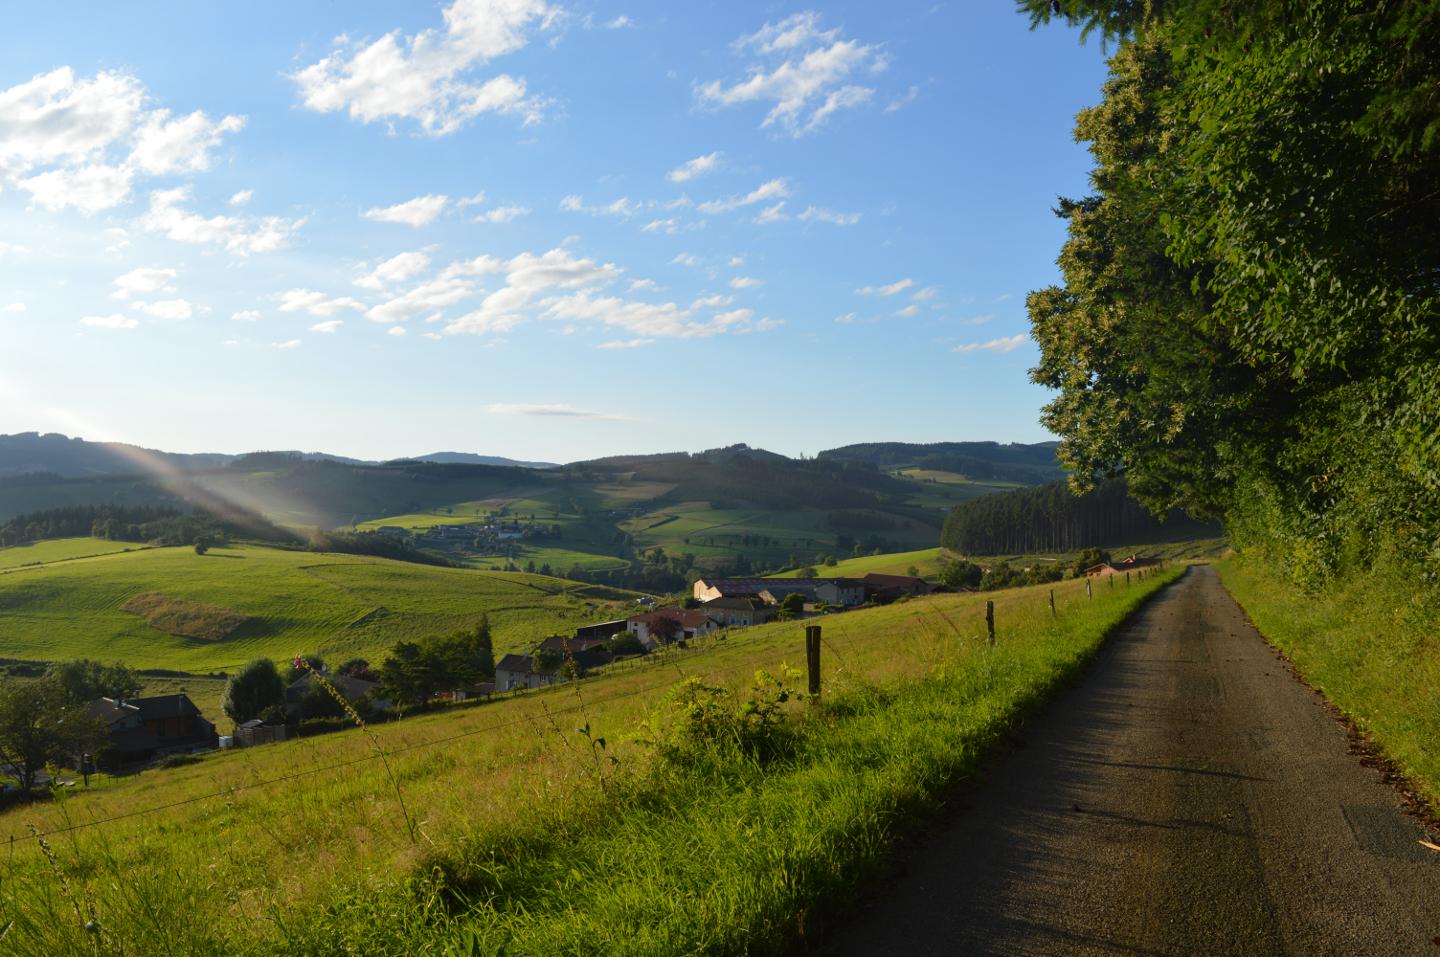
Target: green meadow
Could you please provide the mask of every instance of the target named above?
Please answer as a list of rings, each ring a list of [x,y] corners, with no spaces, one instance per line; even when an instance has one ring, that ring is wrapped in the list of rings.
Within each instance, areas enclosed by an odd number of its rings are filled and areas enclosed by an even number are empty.
[[[996,592],[997,641],[985,641],[984,598],[945,594],[821,619],[823,697],[807,703],[794,695],[805,683],[784,665],[805,660],[799,622],[736,631],[625,665],[593,680],[350,732],[207,756],[195,765],[96,782],[91,791],[0,813],[0,840],[15,838],[0,888],[0,923],[9,953],[368,955],[790,953],[886,872],[894,847],[1021,720],[1085,660],[1145,597],[1180,572],[1175,569],[1087,599],[1080,581],[1056,585],[1054,618],[1043,587]]]
[[[455,630],[488,615],[495,634],[497,652],[520,648],[631,604],[627,595],[552,577],[419,565],[363,556],[327,554],[249,546],[214,548],[202,557],[189,548],[155,548],[66,560],[64,556],[99,552],[114,544],[84,538],[0,551],[0,567],[12,561],[11,555],[50,554],[52,562],[0,570],[0,623],[5,657],[47,661],[84,657],[121,660],[135,668],[158,668],[199,673],[227,671],[259,655],[283,660],[302,652],[316,652],[333,661],[358,656],[379,660],[395,641]],[[168,634],[122,608],[138,596],[156,593],[171,600],[225,608],[248,620],[219,639]]]
[[[884,553],[877,555],[856,557],[839,561],[834,565],[815,566],[816,572],[825,577],[846,577],[859,578],[871,573],[899,575],[908,575],[913,567],[921,577],[935,578],[939,572],[942,565],[956,557],[947,550],[937,547],[904,552]],[[799,577],[802,569],[792,569],[771,577]]]

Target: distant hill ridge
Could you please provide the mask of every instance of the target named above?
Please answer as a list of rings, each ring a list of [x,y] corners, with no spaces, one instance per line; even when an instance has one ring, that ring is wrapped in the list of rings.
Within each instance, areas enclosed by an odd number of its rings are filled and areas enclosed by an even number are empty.
[[[329,453],[292,450],[237,454],[217,453],[174,453],[123,443],[90,441],[54,433],[27,432],[0,436],[0,476],[45,473],[68,478],[149,473],[156,464],[184,471],[222,468],[242,460],[262,456],[319,461],[327,460],[349,465],[369,466],[387,464],[383,461],[358,459]],[[421,456],[391,460],[533,468],[554,468],[555,463],[531,462],[471,453],[442,451]]]
[[[1067,473],[1056,457],[1059,442],[1053,441],[1029,444],[986,441],[910,443],[894,442],[859,443],[820,452],[817,457],[822,460],[861,462],[885,469],[920,468],[961,473],[972,479],[1008,480],[1028,484],[1040,484],[1063,478]]]

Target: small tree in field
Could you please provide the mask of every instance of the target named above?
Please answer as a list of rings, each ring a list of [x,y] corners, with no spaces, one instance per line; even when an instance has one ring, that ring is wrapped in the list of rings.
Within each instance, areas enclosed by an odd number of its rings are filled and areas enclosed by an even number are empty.
[[[273,706],[283,706],[284,682],[273,661],[262,658],[251,661],[230,677],[226,687],[222,706],[225,713],[237,725],[261,716],[265,711]]]
[[[783,620],[790,620],[802,617],[804,610],[804,595],[799,592],[791,592],[784,597],[780,603],[780,610],[779,617]]]

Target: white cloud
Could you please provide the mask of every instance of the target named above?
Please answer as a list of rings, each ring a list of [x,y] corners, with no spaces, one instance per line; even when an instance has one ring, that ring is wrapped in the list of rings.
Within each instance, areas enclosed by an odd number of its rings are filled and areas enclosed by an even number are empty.
[[[728,262],[729,266],[738,268],[745,265],[746,259],[744,256],[737,255],[735,256],[731,256]]]
[[[323,321],[310,326],[308,331],[323,334],[332,334],[338,330],[341,325],[343,325],[343,320],[335,319]]]
[[[573,417],[608,419],[621,419],[621,416],[590,410],[580,409],[566,403],[536,404],[508,403],[492,403],[487,406],[487,411],[493,414],[506,415]]]
[[[128,201],[136,175],[159,175],[202,171],[211,167],[211,153],[226,134],[238,132],[245,125],[244,117],[226,116],[214,122],[201,109],[175,119],[167,108],[145,110],[148,97],[141,81],[120,71],[101,71],[91,78],[80,78],[66,65],[0,92],[0,178],[31,194],[36,203],[52,210],[73,207],[88,215]]]
[[[633,26],[634,22],[630,17],[621,14],[604,24],[607,29],[618,29]]]
[[[860,213],[843,213],[815,206],[809,206],[801,213],[796,218],[805,222],[820,222],[838,225],[853,225],[859,222],[861,218]]]
[[[429,267],[431,260],[425,251],[410,251],[398,254],[377,264],[372,270],[354,281],[355,286],[372,290],[379,290],[392,283],[403,282],[419,274]]]
[[[671,260],[669,264],[674,265],[681,265],[691,267],[698,265],[699,258],[692,254],[683,252],[678,254]]]
[[[667,174],[667,178],[672,182],[679,183],[687,182],[716,168],[719,162],[720,152],[711,152],[711,153],[699,156],[687,161]]]
[[[919,302],[925,302],[934,300],[938,295],[939,292],[938,287],[930,286],[921,289],[914,293],[912,300]]]
[[[773,103],[761,127],[777,126],[796,138],[819,128],[836,111],[861,105],[872,98],[876,89],[850,82],[853,75],[865,72],[873,74],[884,70],[888,61],[877,47],[841,38],[839,29],[821,30],[819,13],[801,12],[778,22],[765,24],[760,30],[735,42],[736,53],[754,53],[760,58],[748,66],[746,79],[728,85],[718,80],[696,86],[696,95],[703,104],[722,107],[751,102]]]
[[[470,297],[474,291],[474,285],[468,280],[458,276],[444,276],[421,283],[401,295],[367,309],[366,317],[372,321],[386,323],[401,323],[417,315],[436,312]]]
[[[254,193],[254,189],[247,189],[234,193],[227,201],[229,205],[236,207],[247,205],[253,197]]]
[[[784,199],[790,195],[786,178],[776,178],[763,183],[745,195],[733,195],[725,199],[705,201],[696,207],[701,213],[714,214],[729,212],[739,208],[775,199]]]
[[[456,201],[456,207],[462,209],[481,204],[485,201],[486,196],[486,192],[482,190],[470,196],[461,198]]]
[[[227,116],[213,123],[203,111],[198,110],[172,121],[169,110],[159,109],[147,115],[137,131],[135,145],[129,157],[130,163],[147,173],[154,175],[203,171],[211,166],[210,151],[217,146],[224,134],[237,132],[245,126],[245,118],[238,116]]]
[[[644,232],[664,232],[667,234],[673,234],[677,232],[679,227],[679,222],[676,218],[654,219],[640,228]]]
[[[22,302],[14,302],[6,305],[0,309],[0,313],[11,314],[23,314],[29,311],[26,304]]]
[[[833,321],[838,324],[850,324],[854,322],[857,314],[854,311],[835,317]]]
[[[153,302],[133,302],[132,307],[162,320],[181,321],[190,319],[194,313],[193,305],[185,299],[172,299]]]
[[[343,309],[362,310],[364,305],[351,297],[329,297],[322,293],[302,288],[293,288],[278,294],[279,305],[278,309],[282,312],[304,312],[310,315],[323,318],[331,317]]]
[[[876,286],[867,286],[855,289],[855,293],[859,295],[876,295],[889,297],[897,294],[913,286],[913,279],[907,277],[886,285]]]
[[[911,318],[918,314],[919,310],[919,306],[913,303],[896,311],[895,315],[900,317]]]
[[[585,205],[582,195],[570,194],[561,200],[560,209],[569,212],[578,212],[596,216],[614,216],[622,218],[628,218],[645,209],[645,204],[631,200],[627,197],[622,197],[605,205],[597,206]]]
[[[997,317],[993,314],[982,314],[961,321],[965,324],[978,326],[986,324],[992,321]]]
[[[506,206],[499,206],[479,214],[474,218],[473,222],[480,223],[502,224],[528,214],[532,211],[527,207],[519,205],[510,205]]]
[[[637,279],[631,281],[628,288],[631,292],[651,291],[655,290],[657,286],[656,282],[651,279]]]
[[[442,194],[431,194],[417,197],[388,207],[378,207],[367,210],[362,214],[365,219],[375,221],[408,225],[416,228],[427,225],[435,221],[443,211],[448,202],[448,197]]]
[[[755,218],[754,222],[761,225],[766,225],[789,220],[789,216],[783,211],[786,204],[783,200],[771,206],[764,208]]]
[[[407,333],[406,329],[402,326],[391,326],[387,331],[387,334],[397,337],[406,335]]]
[[[29,247],[17,244],[0,241],[0,256],[8,254],[22,254],[30,252]]]
[[[731,279],[729,282],[730,287],[739,290],[751,288],[761,285],[763,281],[750,277],[738,276]]]
[[[80,324],[90,327],[117,330],[127,330],[137,328],[139,324],[136,320],[119,313],[103,316],[85,316],[80,319]]]
[[[752,331],[758,333],[763,333],[782,326],[786,324],[786,320],[779,320],[768,318],[764,318],[753,324]]]
[[[302,340],[298,339],[292,339],[285,341],[278,341],[270,343],[273,348],[285,350],[297,348],[302,344]]]
[[[444,29],[429,29],[407,36],[397,29],[370,43],[353,43],[342,37],[331,54],[292,75],[305,106],[320,112],[346,111],[351,118],[364,123],[412,119],[429,135],[440,136],[452,133],[481,113],[495,112],[521,115],[527,124],[540,120],[546,101],[528,93],[524,80],[502,73],[481,81],[474,76],[475,69],[497,58],[524,48],[533,29],[546,30],[560,17],[560,11],[543,0],[454,0],[443,12]]]
[[[114,279],[112,284],[116,287],[111,297],[120,300],[129,300],[133,295],[175,291],[172,282],[178,274],[175,268],[162,268],[140,267],[132,270]]]
[[[191,187],[187,185],[171,189],[151,191],[150,207],[138,222],[146,231],[162,235],[179,242],[219,245],[238,257],[275,251],[286,247],[292,234],[304,225],[305,219],[290,220],[275,216],[245,218],[229,216],[217,216],[206,218],[182,207],[191,197]]]
[[[610,350],[638,348],[652,344],[658,341],[653,338],[634,338],[625,340],[612,340],[600,344],[595,348]]]
[[[1025,345],[1029,340],[1028,335],[1022,333],[1013,336],[993,339],[982,343],[970,343],[955,347],[952,351],[959,353],[969,353],[977,351],[989,351],[1007,353]]]
[[[56,210],[72,207],[87,215],[122,204],[129,198],[134,173],[128,167],[93,164],[71,169],[56,169],[16,180],[15,185],[31,194],[35,202],[48,209]]]
[[[243,310],[233,313],[231,317],[233,321],[252,322],[259,321],[262,317],[261,312],[254,310]]]

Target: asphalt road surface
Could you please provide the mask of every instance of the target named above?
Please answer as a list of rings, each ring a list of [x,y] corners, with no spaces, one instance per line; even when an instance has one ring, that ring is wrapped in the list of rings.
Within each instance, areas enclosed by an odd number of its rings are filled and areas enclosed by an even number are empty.
[[[842,955],[1312,955],[1440,957],[1440,854],[1418,843],[1427,833],[1402,810],[1399,796],[1348,750],[1345,730],[1273,654],[1208,567],[1197,567],[1146,606],[1102,652],[1084,680],[1023,731],[1024,746],[1007,755],[936,831],[907,854],[899,876],[848,924],[833,929],[826,952]]]

